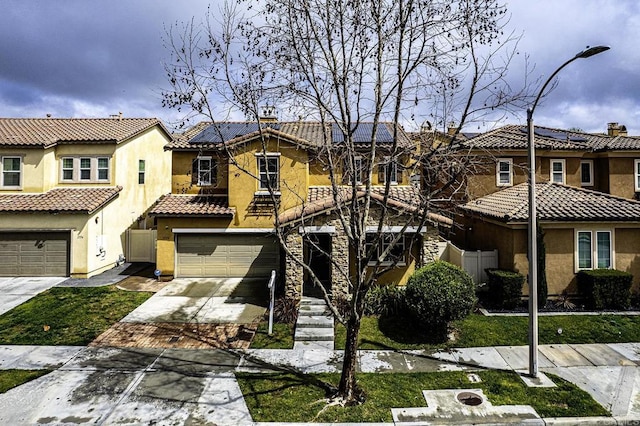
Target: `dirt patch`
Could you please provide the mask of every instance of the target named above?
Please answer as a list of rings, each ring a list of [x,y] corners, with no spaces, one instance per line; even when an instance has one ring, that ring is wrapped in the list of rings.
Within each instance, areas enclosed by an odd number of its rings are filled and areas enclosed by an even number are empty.
[[[121,322],[115,324],[88,345],[95,347],[101,346],[118,347],[153,348],[211,349],[216,348],[247,349],[258,327],[258,323],[241,325],[233,324],[195,324],[173,323],[127,323]]]

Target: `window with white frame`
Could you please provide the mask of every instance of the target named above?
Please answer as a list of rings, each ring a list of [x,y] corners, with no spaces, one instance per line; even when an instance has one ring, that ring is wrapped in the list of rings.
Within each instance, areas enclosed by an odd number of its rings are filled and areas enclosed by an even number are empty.
[[[511,158],[503,158],[497,160],[496,171],[496,186],[513,186],[513,181],[512,175],[513,162]]]
[[[635,190],[636,192],[640,192],[640,160],[636,159],[635,161],[634,159],[634,168],[635,186]]]
[[[577,270],[598,269],[607,269],[613,267],[612,232],[608,230],[580,230],[576,232],[576,244],[577,248],[576,252],[577,264]]]
[[[388,175],[390,178],[390,184],[395,185],[402,182],[402,171],[397,162],[389,157],[385,157],[384,163],[379,164],[378,169],[378,184],[385,184]]]
[[[208,186],[215,185],[217,181],[217,163],[211,156],[199,156],[193,161],[192,168],[192,184],[199,186]]]
[[[5,156],[0,158],[2,174],[0,176],[0,188],[7,189],[20,189],[22,185],[22,158],[18,156]]]
[[[581,186],[594,186],[593,167],[593,160],[582,160],[580,164],[581,169]]]
[[[83,156],[81,157],[62,157],[60,163],[60,182],[109,182],[110,178],[110,158],[101,156]]]
[[[550,181],[554,183],[558,183],[563,184],[565,183],[565,159],[551,159],[550,162]]]
[[[278,155],[268,155],[261,155],[257,157],[257,164],[259,181],[258,184],[258,190],[265,191],[270,189],[275,191],[279,190],[279,161],[280,159]]]
[[[343,182],[348,184],[352,184],[354,183],[358,185],[365,183],[366,177],[366,164],[365,159],[361,156],[358,155],[353,157],[353,163],[351,163],[350,159],[346,158],[343,163]]]
[[[405,235],[398,236],[397,234],[387,233],[380,235],[376,233],[368,233],[366,239],[366,249],[367,251],[371,250],[374,243],[377,243],[376,257],[369,262],[370,265],[374,265],[378,264],[383,266],[388,265],[395,264],[398,266],[402,266],[406,265],[405,252]],[[390,250],[385,254],[384,252]]]
[[[144,184],[145,182],[145,169],[146,167],[145,160],[139,160],[138,175],[138,183],[140,184]]]

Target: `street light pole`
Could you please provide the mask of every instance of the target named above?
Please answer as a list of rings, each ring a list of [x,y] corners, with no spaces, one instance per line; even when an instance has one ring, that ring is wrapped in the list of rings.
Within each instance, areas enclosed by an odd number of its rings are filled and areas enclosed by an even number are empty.
[[[536,107],[546,88],[553,79],[562,69],[575,60],[590,57],[610,49],[608,46],[594,46],[583,50],[557,68],[545,82],[537,96],[532,106],[527,109],[528,162],[529,174],[529,194],[528,199],[529,207],[528,230],[529,294],[529,377],[538,378],[538,304],[537,295],[538,291],[537,270],[537,241],[536,237],[537,225],[536,219],[535,166],[535,149],[533,115]]]

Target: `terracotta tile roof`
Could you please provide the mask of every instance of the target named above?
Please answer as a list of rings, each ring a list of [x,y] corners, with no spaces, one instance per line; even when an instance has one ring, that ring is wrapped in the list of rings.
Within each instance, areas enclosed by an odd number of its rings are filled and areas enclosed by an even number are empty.
[[[287,223],[333,209],[336,205],[334,201],[332,186],[317,186],[309,188],[306,205],[296,207],[283,212],[280,216],[281,223]],[[414,212],[420,207],[420,196],[419,191],[411,186],[391,186],[387,201],[387,205],[394,207],[400,210],[406,210]],[[337,195],[338,202],[347,202],[352,199],[353,194],[350,187],[339,187]],[[384,202],[384,186],[373,186],[371,193],[371,198],[379,202]],[[429,219],[436,222],[448,225],[452,224],[451,220],[443,216],[433,213],[428,213]],[[365,195],[365,190],[358,190],[355,196],[359,198]]]
[[[0,118],[0,146],[10,147],[14,146],[25,147],[47,147],[61,143],[85,142],[102,143],[120,143],[158,124],[169,135],[167,130],[158,119],[152,118],[68,118],[64,119],[58,118]]]
[[[69,188],[55,188],[45,193],[31,194],[0,194],[0,212],[17,213],[24,212],[43,213],[41,212],[56,213],[80,213],[91,214],[103,206],[116,197],[123,187],[116,187]]]
[[[595,134],[569,131],[558,129],[536,126],[535,129],[535,141],[536,149],[557,150],[582,150],[591,151],[604,149],[611,142],[613,138],[602,134]],[[463,142],[463,146],[475,149],[491,150],[500,149],[526,150],[528,145],[527,127],[519,125],[508,125],[497,129],[481,134]]]
[[[156,216],[166,216],[170,217],[177,216],[234,216],[236,211],[234,207],[229,207],[227,197],[203,195],[184,195],[170,194],[161,198],[149,214]]]
[[[547,182],[536,184],[536,200],[538,220],[547,221],[569,222],[592,221],[629,221],[636,222],[640,221],[640,202],[613,196],[604,193],[553,183]],[[474,200],[462,206],[462,210],[494,218],[504,222],[523,222],[528,220],[528,183],[523,183]]]
[[[228,122],[218,123],[204,122],[196,125],[175,138],[173,142],[169,144],[168,149],[181,150],[221,149],[223,141],[228,146],[243,143],[261,135],[256,122]],[[262,132],[272,136],[287,139],[293,143],[314,148],[322,147],[332,140],[332,125],[318,122],[302,121],[294,122],[262,122]],[[414,144],[404,130],[400,129],[398,140],[401,147],[410,149]],[[390,134],[394,133],[392,123],[380,123],[379,128]],[[360,129],[357,136],[363,138],[362,134],[366,134],[366,129]],[[380,145],[383,147],[389,143],[381,141]],[[365,128],[371,123],[362,123]]]

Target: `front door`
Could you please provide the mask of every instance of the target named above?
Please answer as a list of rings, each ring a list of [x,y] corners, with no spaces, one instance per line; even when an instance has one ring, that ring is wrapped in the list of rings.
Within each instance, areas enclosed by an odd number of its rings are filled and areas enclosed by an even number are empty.
[[[331,234],[310,234],[305,238],[304,245],[305,261],[315,275],[320,281],[327,292],[331,293],[331,277],[332,273],[331,252]],[[303,292],[304,296],[321,298],[323,295],[321,290],[314,283],[311,274],[305,273]]]

